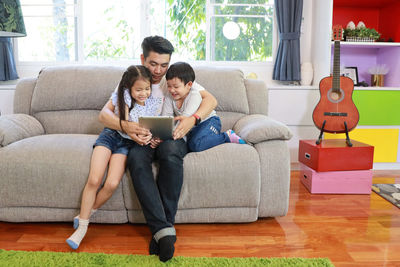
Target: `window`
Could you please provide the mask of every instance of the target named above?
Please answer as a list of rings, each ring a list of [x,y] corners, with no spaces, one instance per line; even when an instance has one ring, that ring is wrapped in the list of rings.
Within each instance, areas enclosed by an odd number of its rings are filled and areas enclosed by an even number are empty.
[[[73,0],[22,0],[21,4],[27,35],[28,36],[18,39],[18,61],[74,61],[77,59],[75,51],[76,41],[76,37],[75,33],[76,23],[74,12],[74,4]]]
[[[173,58],[181,60],[234,61],[266,61],[272,59],[272,39],[273,9],[272,0],[135,0],[20,0],[27,30],[27,37],[17,39],[18,45],[18,62],[83,62],[116,61],[138,59],[141,53],[141,43],[144,37],[151,35],[162,35],[172,42],[176,50]]]

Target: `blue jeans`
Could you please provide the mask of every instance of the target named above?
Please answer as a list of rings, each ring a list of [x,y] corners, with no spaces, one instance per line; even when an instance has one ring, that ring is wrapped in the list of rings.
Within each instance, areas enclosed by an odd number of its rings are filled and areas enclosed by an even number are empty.
[[[153,235],[163,228],[173,227],[177,210],[178,202],[183,182],[183,159],[187,152],[187,147],[186,142],[182,139],[177,140],[164,140],[156,149],[152,149],[149,145],[143,146],[136,144],[130,149],[127,160],[127,165],[129,169],[134,187],[136,193],[140,202],[146,221]],[[159,163],[159,175],[155,181],[152,170],[152,163],[154,159],[158,159]]]
[[[190,151],[195,152],[203,151],[210,148],[221,144],[230,142],[229,136],[225,132],[221,133],[221,122],[219,116],[214,116],[202,122],[197,126],[192,129],[187,136],[188,147]]]
[[[128,155],[129,150],[132,145],[136,144],[135,142],[129,139],[124,138],[115,130],[108,128],[104,128],[102,132],[99,135],[99,136],[92,147],[99,146],[103,146],[111,150],[112,154],[121,154]]]

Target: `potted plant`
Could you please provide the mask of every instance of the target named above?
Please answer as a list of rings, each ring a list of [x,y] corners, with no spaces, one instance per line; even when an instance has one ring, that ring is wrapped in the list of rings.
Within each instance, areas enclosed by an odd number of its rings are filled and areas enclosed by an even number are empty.
[[[372,28],[361,27],[359,28],[352,29],[348,28],[344,29],[344,36],[346,41],[354,41],[369,42],[373,42],[380,38],[381,34],[376,31],[376,30]]]

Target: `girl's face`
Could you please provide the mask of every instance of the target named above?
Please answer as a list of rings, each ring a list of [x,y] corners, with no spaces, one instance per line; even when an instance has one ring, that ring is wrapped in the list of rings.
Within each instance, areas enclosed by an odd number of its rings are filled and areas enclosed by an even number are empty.
[[[150,96],[151,92],[150,82],[148,80],[142,79],[137,79],[134,84],[131,88],[131,95],[135,102],[140,105],[144,105],[145,102],[148,97]]]

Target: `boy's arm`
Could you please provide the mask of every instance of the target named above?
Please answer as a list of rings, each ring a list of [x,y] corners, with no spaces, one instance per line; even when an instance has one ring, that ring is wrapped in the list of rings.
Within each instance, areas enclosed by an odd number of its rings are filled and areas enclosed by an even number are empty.
[[[210,113],[214,110],[217,105],[217,101],[214,96],[207,91],[205,90],[199,90],[200,94],[202,98],[201,104],[195,113],[202,119],[203,119],[207,118]],[[180,116],[175,119],[181,121],[175,130],[176,136],[174,136],[175,139],[179,139],[186,135],[195,124],[195,117],[191,116]]]
[[[110,99],[104,106],[100,112],[99,117],[99,121],[106,127],[116,130],[122,131],[120,125],[119,118],[114,112],[115,107]],[[133,140],[139,144],[145,144],[147,140],[143,138],[137,135],[145,136],[150,134],[149,130],[139,126],[139,124],[135,122],[131,122],[124,120],[121,123],[125,131]]]

